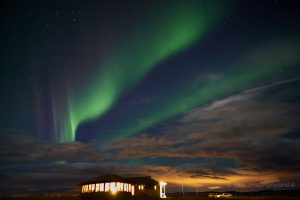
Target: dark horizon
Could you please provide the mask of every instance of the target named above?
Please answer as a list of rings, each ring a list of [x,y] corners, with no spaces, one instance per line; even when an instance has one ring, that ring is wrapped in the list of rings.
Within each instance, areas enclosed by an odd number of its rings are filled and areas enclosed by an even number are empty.
[[[207,197],[208,194],[215,193],[228,193],[233,195],[236,197],[244,196],[247,197],[264,197],[271,196],[275,197],[277,196],[294,197],[298,197],[300,194],[300,190],[298,189],[260,189],[262,190],[248,191],[224,190],[219,190],[195,191],[186,191],[183,193],[180,191],[167,192],[167,197]],[[81,194],[77,191],[57,191],[55,192],[38,193],[26,194],[16,194],[0,195],[0,198],[5,197],[35,197],[44,196],[46,195],[56,197],[54,196],[64,195],[67,197],[77,197]]]

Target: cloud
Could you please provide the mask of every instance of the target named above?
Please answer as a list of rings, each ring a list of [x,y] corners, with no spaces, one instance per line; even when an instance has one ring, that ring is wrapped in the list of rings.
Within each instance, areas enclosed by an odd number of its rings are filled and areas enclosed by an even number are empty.
[[[14,163],[40,161],[73,161],[96,160],[100,160],[104,158],[104,155],[96,151],[95,145],[92,143],[86,143],[76,142],[61,144],[55,144],[41,141],[37,139],[30,135],[20,132],[12,130],[2,130],[0,133],[0,139],[2,143],[0,147],[0,163]]]
[[[293,140],[282,137],[287,133],[300,129],[300,109],[299,94],[292,91],[299,91],[300,87],[300,79],[283,81],[245,91],[236,95],[217,101],[209,105],[195,109],[179,119],[161,128],[161,131],[154,133],[142,133],[133,137],[121,140],[106,146],[108,152],[113,150],[114,156],[119,159],[145,158],[156,157],[166,157],[186,159],[191,159],[204,158],[199,162],[198,167],[207,167],[211,171],[204,176],[212,177],[222,175],[236,174],[245,175],[251,172],[255,172],[255,176],[265,174],[272,176],[273,180],[286,179],[287,176],[292,179],[300,176],[300,165],[300,140],[295,136]],[[231,159],[235,161],[230,170],[227,165],[223,166],[221,165],[217,166],[212,163],[208,164],[211,160],[217,160],[220,159]]]
[[[198,178],[207,177],[213,179],[226,179],[226,178],[218,176],[207,175],[203,175],[195,174],[197,175],[192,175],[189,177],[194,178]]]
[[[41,141],[26,133],[13,130],[1,130],[0,135],[0,140],[2,144],[0,146],[0,194],[17,194],[62,192],[71,191],[79,192],[79,184],[84,181],[94,178],[104,173],[116,173],[122,175],[153,175],[162,174],[168,171],[168,167],[156,165],[143,165],[133,166],[129,164],[125,164],[119,163],[108,157],[109,154],[97,151],[95,144],[91,143],[86,144],[78,142],[67,143],[63,144],[54,144]]]
[[[150,175],[158,180],[164,180],[168,182],[169,191],[178,189],[183,181],[187,190],[199,186],[200,191],[215,187],[231,189],[228,185],[253,182],[262,183],[277,181],[288,181],[300,183],[300,169],[298,163],[300,163],[300,141],[298,135],[300,128],[299,93],[293,91],[300,90],[300,80],[290,80],[252,89],[193,110],[181,117],[164,125],[156,132],[147,132],[128,138],[124,138],[107,145],[100,150],[96,149],[96,144],[76,142],[63,144],[53,144],[41,141],[23,132],[3,130],[0,133],[0,170],[0,194],[61,191],[78,191],[78,184],[103,173],[110,172],[125,175]],[[135,165],[129,162],[135,159],[139,161]]]
[[[55,144],[42,141],[35,138],[29,134],[13,130],[0,130],[0,139],[1,143],[0,148],[0,172],[0,194],[13,194],[53,192],[78,190],[78,184],[84,180],[107,171],[107,169],[112,169],[114,168],[108,165],[102,166],[101,163],[105,158],[104,154],[96,150],[95,144],[91,143],[86,144],[80,142],[76,142],[61,144]]]

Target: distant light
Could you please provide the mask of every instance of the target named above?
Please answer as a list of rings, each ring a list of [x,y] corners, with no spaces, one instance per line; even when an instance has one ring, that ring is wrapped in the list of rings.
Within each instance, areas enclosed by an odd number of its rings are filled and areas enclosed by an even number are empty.
[[[154,186],[155,191],[157,188],[157,186]]]

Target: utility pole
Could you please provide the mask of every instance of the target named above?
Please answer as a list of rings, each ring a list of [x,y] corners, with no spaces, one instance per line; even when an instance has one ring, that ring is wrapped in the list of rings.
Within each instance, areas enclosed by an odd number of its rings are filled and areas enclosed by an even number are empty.
[[[198,196],[198,189],[197,184],[196,182],[196,186],[197,198]],[[196,179],[195,167],[194,169],[194,176]]]
[[[184,198],[184,192],[183,181],[182,168],[181,169],[181,176],[182,188],[182,192]]]

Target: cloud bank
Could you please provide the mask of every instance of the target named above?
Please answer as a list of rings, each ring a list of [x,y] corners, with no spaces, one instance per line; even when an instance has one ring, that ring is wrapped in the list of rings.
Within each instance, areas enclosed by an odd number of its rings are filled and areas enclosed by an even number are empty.
[[[114,141],[99,149],[96,143],[87,143],[75,142],[63,144],[54,144],[41,141],[29,135],[15,131],[2,130],[0,136],[1,141],[0,152],[1,173],[0,177],[1,193],[48,192],[62,190],[77,191],[80,182],[106,172],[113,172],[125,175],[145,174],[168,181],[170,189],[176,190],[183,181],[187,189],[193,189],[196,184],[201,191],[212,188],[233,189],[233,184],[248,183],[265,183],[289,181],[295,183],[295,187],[299,187],[300,179],[300,142],[299,138],[300,128],[300,105],[299,101],[300,87],[300,79],[275,83],[243,92],[195,109],[178,118],[163,125],[158,130],[145,132],[129,138],[124,138]]]

